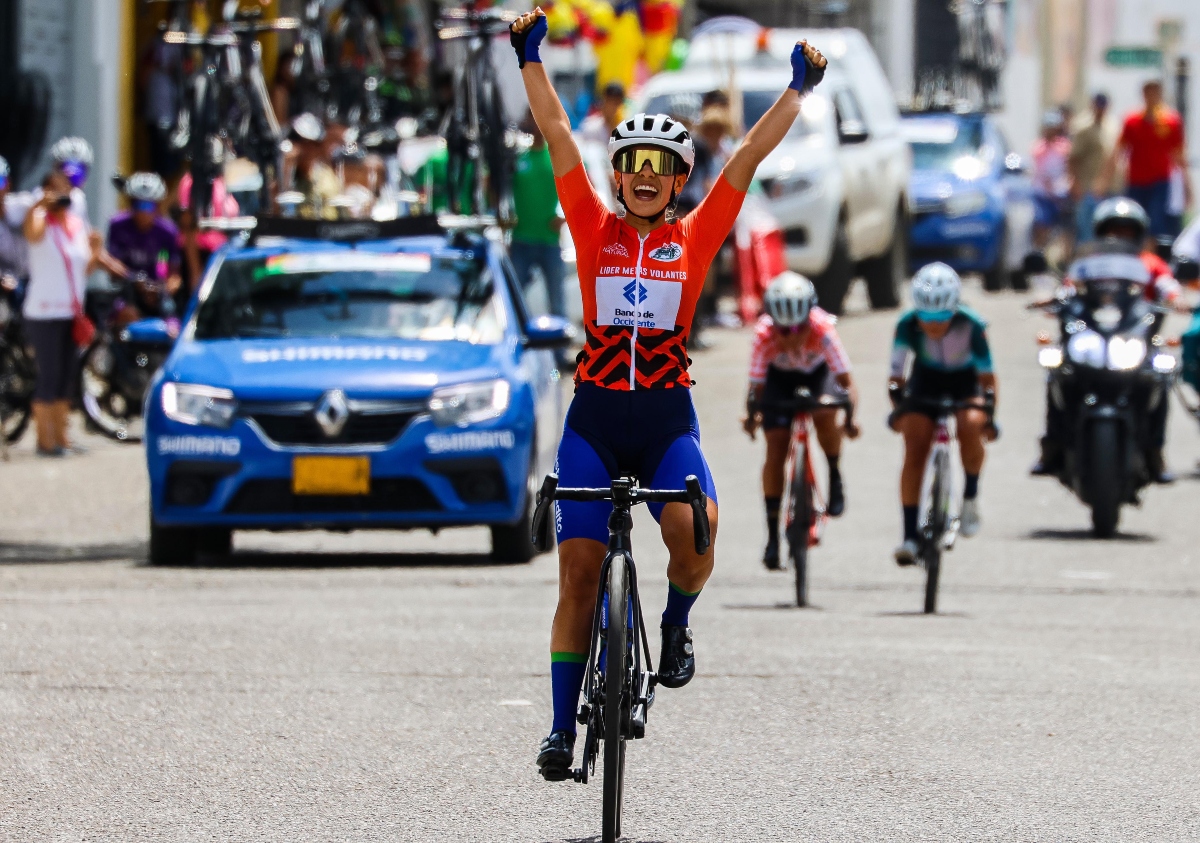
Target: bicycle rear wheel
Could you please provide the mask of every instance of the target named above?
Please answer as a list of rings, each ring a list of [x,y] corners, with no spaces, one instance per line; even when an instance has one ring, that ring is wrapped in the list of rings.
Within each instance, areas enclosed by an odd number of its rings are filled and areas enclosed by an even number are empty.
[[[625,689],[627,675],[629,671],[627,614],[629,587],[625,556],[617,555],[611,561],[608,579],[608,616],[605,672],[603,805],[602,836],[604,843],[615,843],[620,835],[625,752],[624,717],[626,698]]]
[[[807,462],[809,455],[805,449],[793,462],[793,476],[789,492],[789,516],[785,533],[794,570],[796,606],[802,608],[807,606],[807,555],[809,547],[809,535],[813,518],[812,490],[808,481]]]

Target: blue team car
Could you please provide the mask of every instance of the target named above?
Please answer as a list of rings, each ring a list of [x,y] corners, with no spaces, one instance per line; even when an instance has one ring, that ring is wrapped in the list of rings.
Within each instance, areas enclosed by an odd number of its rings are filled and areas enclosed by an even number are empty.
[[[570,342],[571,327],[558,317],[530,317],[503,247],[474,230],[444,231],[435,218],[335,223],[261,217],[252,231],[241,233],[213,257],[186,317],[181,336],[147,391],[144,438],[150,478],[150,560],[159,564],[190,564],[201,554],[228,554],[233,530],[396,529],[489,525],[494,559],[516,562],[533,558],[529,524],[537,482],[551,468],[561,429],[563,406],[552,350]]]
[[[913,152],[913,167],[910,184],[910,269],[914,270],[934,261],[943,261],[960,272],[982,273],[985,290],[1000,290],[1011,283],[1014,288],[1024,288],[1026,280],[1022,271],[1024,256],[1031,251],[1034,214],[1033,189],[1020,156],[1010,150],[999,126],[989,114],[936,112],[906,114],[901,126]]]

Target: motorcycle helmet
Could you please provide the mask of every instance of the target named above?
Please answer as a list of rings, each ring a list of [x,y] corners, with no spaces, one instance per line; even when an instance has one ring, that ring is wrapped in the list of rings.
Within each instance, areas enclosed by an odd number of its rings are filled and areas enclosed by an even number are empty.
[[[782,327],[792,327],[804,324],[817,300],[817,295],[813,283],[803,275],[790,271],[785,271],[776,277],[770,284],[765,292],[763,300],[766,310],[776,325]]]
[[[151,172],[138,172],[131,175],[125,182],[124,191],[127,196],[136,203],[159,203],[166,195],[166,186],[160,176]]]
[[[962,282],[958,273],[945,263],[935,262],[922,267],[912,279],[912,292],[913,304],[919,315],[924,321],[943,321],[951,317],[958,307],[960,302]]]
[[[1093,216],[1093,231],[1096,236],[1102,238],[1106,236],[1109,228],[1119,224],[1132,225],[1138,229],[1135,240],[1140,244],[1149,228],[1150,222],[1148,215],[1139,203],[1126,197],[1114,197],[1101,202],[1097,207]]]

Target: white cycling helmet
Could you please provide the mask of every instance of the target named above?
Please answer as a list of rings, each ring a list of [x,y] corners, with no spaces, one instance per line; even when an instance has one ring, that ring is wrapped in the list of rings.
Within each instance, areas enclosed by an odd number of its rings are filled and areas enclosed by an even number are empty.
[[[962,282],[958,273],[945,263],[935,262],[922,267],[912,279],[912,294],[914,307],[919,311],[932,312],[944,312],[956,310],[960,302]]]
[[[695,147],[685,126],[664,113],[649,115],[644,113],[640,113],[620,123],[611,134],[608,146],[608,154],[611,162],[621,150],[636,146],[661,148],[674,153],[680,157],[690,172],[695,162]]]
[[[91,146],[85,139],[78,137],[64,137],[59,140],[51,147],[50,154],[54,162],[59,165],[70,162],[89,165],[93,164],[93,151]]]
[[[766,310],[776,325],[783,327],[790,327],[800,325],[806,322],[817,299],[815,287],[809,279],[793,271],[785,271],[776,277],[767,288],[763,299]]]
[[[138,172],[131,175],[125,182],[124,191],[129,198],[136,201],[145,201],[160,202],[166,195],[166,186],[160,176],[151,172]]]

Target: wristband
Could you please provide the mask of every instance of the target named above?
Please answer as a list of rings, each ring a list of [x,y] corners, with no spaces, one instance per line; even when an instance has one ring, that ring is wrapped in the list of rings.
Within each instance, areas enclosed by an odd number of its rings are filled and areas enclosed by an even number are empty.
[[[788,87],[802,94],[812,91],[822,80],[825,73],[826,67],[817,68],[807,57],[801,45],[797,44],[793,49],[791,56],[791,63],[793,71],[793,80]]]
[[[516,32],[514,28],[510,25],[510,41],[517,55],[520,68],[524,68],[527,62],[542,63],[538,50],[541,42],[548,32],[547,17],[539,15],[533,25],[521,33]]]

